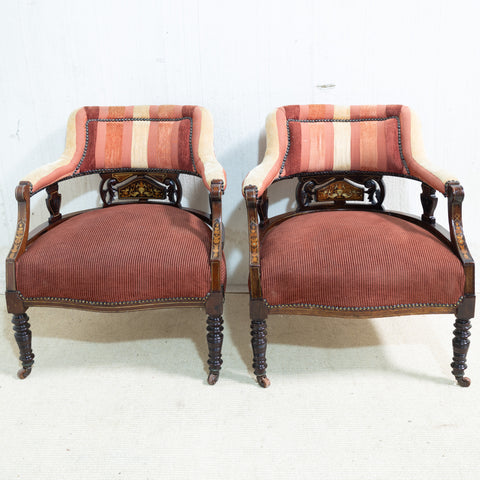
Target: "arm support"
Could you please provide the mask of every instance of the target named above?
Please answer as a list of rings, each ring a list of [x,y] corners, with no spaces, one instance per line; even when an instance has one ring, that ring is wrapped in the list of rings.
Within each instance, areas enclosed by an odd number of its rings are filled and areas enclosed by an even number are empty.
[[[256,188],[252,186],[245,187],[245,192],[248,223],[249,249],[249,267],[250,289],[252,298],[262,298],[262,294],[260,278],[260,252],[259,229],[257,205],[257,192]]]
[[[464,191],[459,182],[447,182],[446,187],[446,193],[448,197],[448,212],[450,235],[452,246],[463,265],[465,273],[465,295],[475,295],[474,272],[474,262],[467,245],[463,231],[462,214],[462,204],[464,197]]]
[[[222,208],[223,180],[212,180],[211,185],[210,201],[211,207],[212,237],[210,260],[211,266],[211,288],[212,292],[221,292],[223,287],[221,279],[221,264],[223,255],[224,229],[222,219]]]

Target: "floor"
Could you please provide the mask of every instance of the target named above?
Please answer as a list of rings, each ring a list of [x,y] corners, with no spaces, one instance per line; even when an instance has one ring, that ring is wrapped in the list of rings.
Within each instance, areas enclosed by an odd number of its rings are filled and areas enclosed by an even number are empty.
[[[30,308],[36,362],[30,377],[22,381],[14,375],[19,366],[9,315],[1,310],[2,332],[0,339],[0,479],[70,480],[75,479],[293,479],[420,479],[476,480],[480,478],[480,344],[474,324],[468,364],[472,385],[467,390],[456,385],[450,371],[453,316],[415,316],[368,320],[281,316],[269,317],[268,375],[272,383],[269,389],[259,388],[252,376],[247,294],[232,293],[227,295],[225,316],[224,365],[219,382],[213,387],[206,384],[205,316],[200,309],[161,310],[120,314],[101,314],[59,309]]]

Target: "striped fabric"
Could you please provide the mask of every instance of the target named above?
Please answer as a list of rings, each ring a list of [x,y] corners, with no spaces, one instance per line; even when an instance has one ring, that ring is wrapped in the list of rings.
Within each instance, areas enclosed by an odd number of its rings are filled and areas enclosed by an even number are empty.
[[[226,180],[223,169],[216,160],[213,150],[213,123],[209,112],[203,107],[166,105],[162,106],[92,107],[84,107],[72,113],[69,119],[65,152],[57,162],[40,168],[30,174],[25,180],[30,181],[34,192],[63,178],[100,170],[121,169],[171,169],[182,172],[192,173],[202,176],[208,188],[212,179]]]
[[[365,171],[407,176],[417,178],[429,184],[444,194],[445,182],[454,178],[450,175],[435,169],[429,164],[424,153],[418,120],[408,107],[397,105],[338,106],[330,105],[293,105],[279,108],[267,118],[267,149],[264,161],[249,174],[244,182],[244,186],[251,185],[257,186],[260,195],[275,179],[306,172],[343,171]]]

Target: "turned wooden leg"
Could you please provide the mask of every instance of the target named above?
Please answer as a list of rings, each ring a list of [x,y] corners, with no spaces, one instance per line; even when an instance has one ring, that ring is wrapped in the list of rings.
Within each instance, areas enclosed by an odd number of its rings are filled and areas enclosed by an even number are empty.
[[[17,315],[14,315],[12,320],[15,338],[20,351],[20,356],[19,358],[22,363],[23,368],[19,370],[17,374],[19,378],[24,379],[30,374],[34,361],[34,355],[31,346],[31,339],[32,335],[30,329],[30,325],[28,322],[29,318],[25,313]]]
[[[262,387],[266,388],[270,385],[270,381],[266,375],[266,370],[267,366],[266,359],[267,337],[266,322],[263,318],[263,320],[251,320],[251,332],[252,338],[251,342],[253,351],[253,363],[254,373],[257,377],[257,381]]]
[[[209,369],[208,384],[213,385],[217,382],[223,361],[221,357],[221,353],[223,340],[223,316],[215,317],[209,315],[207,319],[207,338],[209,353],[209,357],[208,361]]]
[[[454,337],[452,342],[454,355],[453,356],[453,361],[451,364],[453,374],[456,378],[459,385],[463,387],[467,387],[470,386],[471,380],[463,375],[467,367],[466,360],[468,350],[470,343],[469,337],[470,335],[469,329],[472,327],[469,319],[466,320],[457,318],[455,324]]]

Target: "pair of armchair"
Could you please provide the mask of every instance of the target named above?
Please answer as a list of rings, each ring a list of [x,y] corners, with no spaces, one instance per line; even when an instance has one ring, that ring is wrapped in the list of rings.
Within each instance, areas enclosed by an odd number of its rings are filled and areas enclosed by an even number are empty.
[[[471,318],[474,314],[474,263],[464,239],[461,209],[464,190],[453,176],[434,169],[425,158],[417,117],[405,106],[359,106],[305,105],[279,108],[266,119],[267,147],[264,160],[247,175],[243,184],[248,220],[250,310],[254,372],[261,387],[271,384],[266,374],[266,318],[271,314],[373,317],[430,313],[455,313],[452,372],[461,386],[469,386],[470,380],[464,376]],[[203,306],[207,312],[208,384],[215,384],[220,373],[226,269],[223,248],[222,197],[227,179],[213,152],[213,121],[204,107],[149,106],[145,107],[85,107],[73,113],[68,123],[66,151],[57,162],[38,169],[21,182],[15,191],[19,209],[16,238],[7,259],[7,302],[22,360],[21,379],[29,375],[34,361],[27,310],[30,306],[55,306],[111,311],[180,306]],[[62,216],[57,182],[86,174],[99,174],[103,207]],[[422,182],[422,217],[384,210],[383,203],[386,194],[383,175],[401,176]],[[268,189],[273,182],[297,177],[296,210],[273,217],[268,217]],[[201,177],[210,195],[210,213],[181,207],[182,192],[179,173]],[[49,222],[29,233],[29,197],[46,189]],[[437,201],[435,190],[448,197],[449,232],[436,224],[434,213]]]

